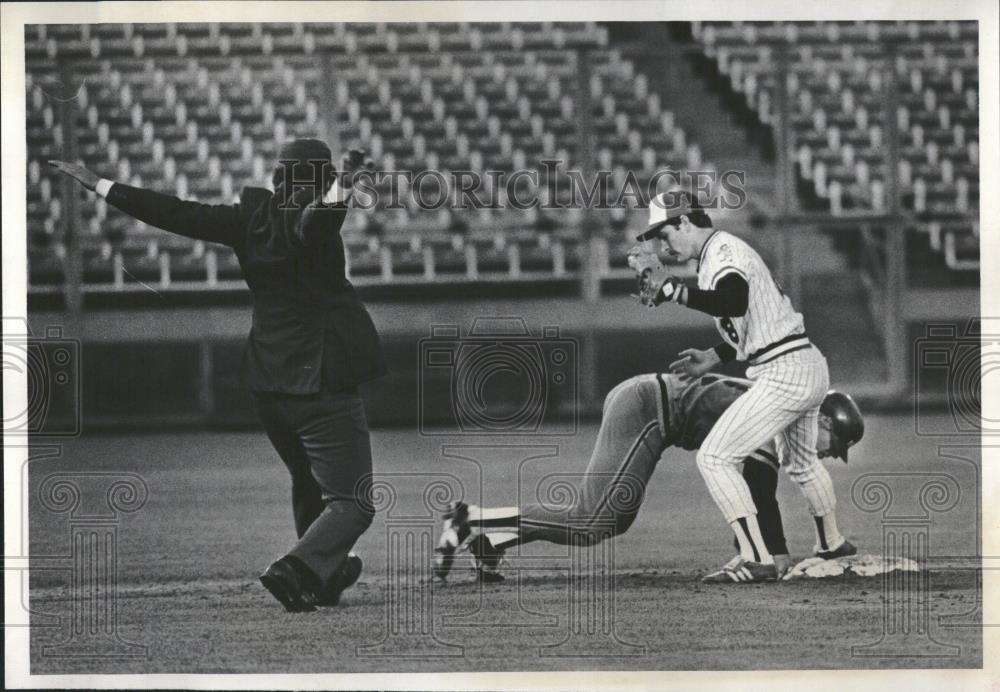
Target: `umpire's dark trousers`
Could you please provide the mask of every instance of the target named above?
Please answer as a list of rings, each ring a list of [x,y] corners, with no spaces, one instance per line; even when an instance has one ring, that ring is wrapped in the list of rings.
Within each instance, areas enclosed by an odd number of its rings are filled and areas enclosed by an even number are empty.
[[[342,393],[323,392],[312,395],[296,395],[256,392],[254,396],[258,415],[272,444],[289,470],[292,480],[292,498],[298,542],[288,554],[301,559],[325,583],[340,569],[349,551],[372,521],[371,490],[372,461],[369,433],[362,400],[356,391]]]

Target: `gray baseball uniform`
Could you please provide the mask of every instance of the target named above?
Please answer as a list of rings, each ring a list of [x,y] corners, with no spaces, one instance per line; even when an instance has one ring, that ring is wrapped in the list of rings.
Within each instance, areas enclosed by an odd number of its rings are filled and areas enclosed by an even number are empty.
[[[642,503],[646,486],[664,450],[674,445],[691,451],[699,447],[715,423],[731,404],[747,391],[751,383],[745,380],[708,374],[688,384],[673,374],[645,374],[628,379],[615,387],[605,398],[601,425],[591,458],[573,499],[561,506],[539,503],[524,506],[517,515],[518,537],[493,541],[500,548],[535,540],[563,543],[588,544],[625,532],[632,524]],[[773,442],[764,444],[746,457],[777,469],[778,456]],[[769,544],[783,545],[783,535],[764,535]],[[765,526],[765,534],[781,533],[779,515],[776,528]],[[499,530],[500,523],[484,522]]]

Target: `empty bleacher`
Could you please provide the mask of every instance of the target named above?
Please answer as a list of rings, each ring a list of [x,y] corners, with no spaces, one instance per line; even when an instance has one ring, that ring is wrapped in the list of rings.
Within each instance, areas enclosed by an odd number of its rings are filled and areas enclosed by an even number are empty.
[[[512,171],[537,168],[541,159],[558,159],[578,167],[578,103],[589,103],[597,146],[588,165],[611,171],[617,184],[630,172],[644,185],[657,169],[700,162],[700,154],[629,61],[607,45],[607,31],[594,23],[375,24],[228,24],[36,25],[26,31],[27,80],[29,281],[33,291],[59,291],[65,276],[61,185],[44,161],[64,156],[67,144],[60,118],[60,101],[71,96],[77,158],[104,177],[207,202],[234,202],[243,185],[267,185],[277,143],[292,137],[331,133],[344,145],[360,143],[386,171]],[[422,209],[406,199],[389,209],[384,195],[374,213],[351,213],[344,229],[351,278],[360,283],[573,277],[583,261],[579,210],[511,211],[503,187],[483,209],[466,209]],[[170,236],[112,211],[95,195],[81,195],[79,203],[86,291],[119,291],[142,286],[232,288],[240,285],[235,259],[227,249]],[[623,272],[627,226],[642,226],[642,213],[618,214],[599,262],[608,276]],[[587,48],[593,71],[583,102],[577,97],[578,49]],[[533,192],[565,206],[570,190],[564,182],[550,190],[519,190],[526,198]],[[72,75],[72,85],[62,85],[63,69]]]
[[[787,55],[786,80],[799,199],[805,208],[829,210],[834,216],[853,210],[879,212],[888,210],[887,135],[893,128],[898,134],[898,180],[901,206],[912,217],[911,231],[934,251],[942,264],[956,273],[979,270],[978,30],[975,21],[856,22],[695,22],[690,29],[714,75],[730,98],[730,106],[767,130],[774,125],[778,50]],[[894,113],[886,113],[888,78],[894,78],[898,105]]]

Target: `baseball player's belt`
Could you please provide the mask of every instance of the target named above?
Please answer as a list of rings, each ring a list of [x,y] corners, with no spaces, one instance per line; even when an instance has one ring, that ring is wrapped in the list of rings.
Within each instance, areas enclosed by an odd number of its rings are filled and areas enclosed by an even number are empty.
[[[793,334],[772,343],[764,347],[749,355],[747,359],[750,366],[758,366],[771,361],[783,355],[810,347],[811,343],[806,334],[804,333]]]

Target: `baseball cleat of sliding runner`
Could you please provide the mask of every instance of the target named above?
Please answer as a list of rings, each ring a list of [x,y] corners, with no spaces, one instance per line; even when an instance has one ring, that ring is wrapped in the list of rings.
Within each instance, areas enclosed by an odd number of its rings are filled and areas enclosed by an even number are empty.
[[[851,556],[857,554],[857,547],[845,539],[838,547],[833,549],[824,551],[820,550],[815,551],[815,555],[825,560]]]
[[[433,571],[434,576],[443,581],[447,578],[453,564],[456,552],[467,540],[471,533],[468,521],[468,506],[463,502],[452,503],[449,510],[443,515],[444,525],[438,545],[435,549]]]
[[[704,576],[701,582],[720,584],[770,582],[777,581],[778,576],[777,569],[774,564],[766,564],[744,560],[738,556],[717,571]]]
[[[477,580],[484,583],[496,583],[505,581],[505,577],[500,573],[499,568],[503,555],[503,551],[496,548],[485,534],[479,534],[469,542],[469,550],[473,558],[473,564],[476,574]]]

